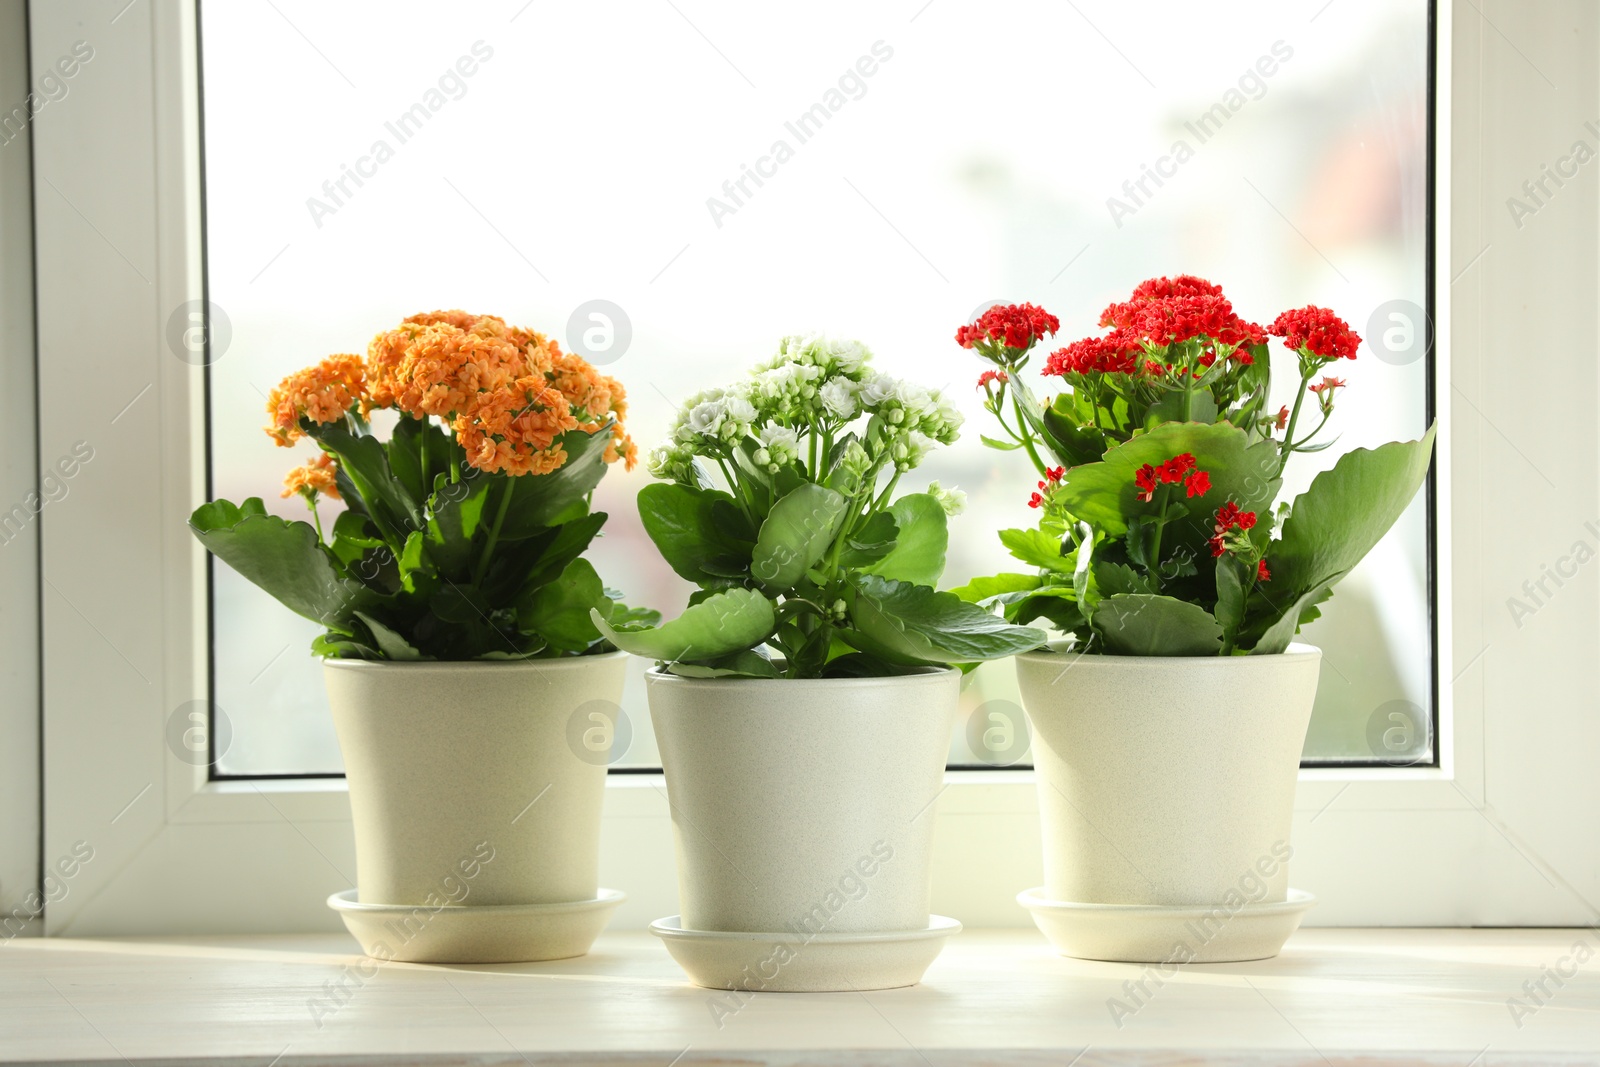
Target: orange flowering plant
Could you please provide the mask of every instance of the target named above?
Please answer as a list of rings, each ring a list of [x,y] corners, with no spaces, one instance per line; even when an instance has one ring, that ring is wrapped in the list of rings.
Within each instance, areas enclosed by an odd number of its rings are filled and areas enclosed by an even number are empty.
[[[320,450],[314,459],[289,473],[282,496],[300,495],[312,511],[312,524],[268,515],[260,498],[206,503],[191,516],[190,526],[206,548],[294,611],[327,627],[312,648],[323,657],[404,660],[516,659],[570,655],[610,648],[590,614],[616,625],[649,625],[657,614],[624,607],[583,556],[608,516],[590,509],[592,492],[611,462],[634,466],[637,449],[624,430],[625,392],[619,383],[537,332],[507,325],[501,318],[450,311],[418,314],[374,338],[366,356],[336,355],[286,378],[269,396],[267,434],[284,447],[309,438]],[[372,412],[392,410],[395,421],[387,442],[373,432]],[[345,506],[325,533],[317,508],[322,497]]]

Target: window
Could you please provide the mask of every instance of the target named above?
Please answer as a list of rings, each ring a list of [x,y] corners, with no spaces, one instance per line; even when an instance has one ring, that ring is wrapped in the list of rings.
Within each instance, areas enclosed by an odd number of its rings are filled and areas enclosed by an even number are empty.
[[[255,104],[222,130],[211,80],[207,152],[234,135],[267,167],[336,131],[294,182],[261,191],[249,209],[290,219],[260,249],[232,240],[213,156],[209,275],[201,235],[200,13],[193,4],[44,0],[29,5],[29,55],[40,72],[87,41],[95,54],[31,122],[40,461],[53,463],[87,440],[95,454],[34,525],[39,541],[45,863],[88,841],[96,856],[45,913],[46,932],[75,935],[337,929],[322,899],[354,883],[348,797],[339,778],[216,780],[167,734],[211,693],[207,563],[183,523],[207,493],[269,492],[285,460],[257,438],[260,396],[213,394],[211,423],[237,422],[249,454],[207,448],[207,373],[181,341],[191,303],[210,295],[234,320],[215,375],[260,358],[258,385],[313,356],[360,346],[376,325],[430,303],[472,303],[563,331],[572,309],[595,297],[627,307],[635,337],[617,366],[640,400],[737,365],[794,322],[861,336],[902,371],[956,387],[973,372],[950,343],[954,323],[990,299],[1043,299],[1082,334],[1102,304],[1169,255],[1224,280],[1247,311],[1313,299],[1363,315],[1434,285],[1436,308],[1438,690],[1437,765],[1303,767],[1296,802],[1294,883],[1320,896],[1313,924],[1571,925],[1594,920],[1600,840],[1558,814],[1596,811],[1597,571],[1586,565],[1526,615],[1507,600],[1572,560],[1600,508],[1592,461],[1598,367],[1587,348],[1600,274],[1600,174],[1589,167],[1526,215],[1505,202],[1593,138],[1600,12],[1581,0],[1551,0],[1547,19],[1510,0],[1441,0],[1437,5],[1436,256],[1420,276],[1410,225],[1349,245],[1320,230],[1303,182],[1379,139],[1335,118],[1316,136],[1258,128],[1288,96],[1295,65],[1357,38],[1400,57],[1367,78],[1301,84],[1300,121],[1349,108],[1418,56],[1368,21],[1388,11],[1346,0],[1251,7],[1230,37],[1188,18],[1078,0],[1056,15],[1004,5],[969,14],[943,0],[873,13],[810,7],[764,38],[708,3],[638,4],[595,26],[581,5],[483,4],[393,33],[390,5],[278,6],[297,25],[259,31],[234,62],[251,66]],[[1041,880],[1035,783],[1023,771],[952,771],[938,802],[933,909],[975,927],[1027,924],[1013,894]],[[612,776],[601,842],[601,881],[630,893],[612,926],[629,930],[676,911],[670,818],[659,774]],[[1168,149],[1168,136],[1139,135],[1125,160],[1110,148],[1156,94],[1107,39],[1174,98],[1175,129],[1207,112],[1280,37],[1296,55],[1117,231],[1103,203]],[[429,122],[485,123],[427,149],[422,131],[384,166],[434,167],[415,196],[398,170],[380,171],[317,230],[304,204],[481,39],[497,52]],[[896,54],[718,230],[704,204],[881,39]],[[1001,566],[985,525],[1018,504],[1021,476],[970,443],[947,454],[977,468],[929,471],[966,484],[974,499],[950,575]],[[1395,421],[1346,429],[1346,442],[1417,431],[1428,399],[1405,392],[1424,360],[1395,365],[1363,354],[1358,408]],[[459,235],[446,266],[416,253],[339,230],[367,203],[391,225]],[[1242,170],[1278,211],[1242,199],[1186,201],[1227,158],[1232,133],[1246,138],[1226,186],[1239,190]],[[1412,526],[1377,598],[1398,608],[1425,586]],[[1538,405],[1507,400],[1506,353],[1535,353],[1544,372]],[[984,85],[1016,77],[1044,87],[1020,132]],[[330,126],[355,91],[316,54],[320,48],[364,93],[401,68],[424,75]],[[1350,296],[1283,215],[1350,279],[1381,278],[1382,248],[1392,248],[1396,291]],[[605,545],[614,580],[670,606],[671,591],[639,586],[620,533]],[[974,142],[1011,167],[1010,186],[960,165]],[[1370,709],[1356,703],[1341,753],[1362,755]],[[570,205],[536,219],[518,213],[532,188]],[[1317,169],[1305,157],[1340,133],[1352,147]],[[283,748],[272,773],[316,767],[314,754]],[[1118,238],[1082,236],[1054,257],[1061,230],[1077,221]],[[645,85],[606,112],[593,105],[622,83]],[[656,120],[642,130],[592,120],[639,112]],[[1078,216],[1040,197],[1068,187]],[[493,122],[470,109],[510,99]],[[467,19],[461,43],[439,25]]]
[[[616,331],[599,357],[629,387],[635,438],[659,440],[675,400],[764,356],[782,334],[821,328],[865,340],[887,370],[949,388],[970,419],[964,440],[918,472],[970,493],[970,511],[955,523],[946,585],[1014,566],[990,531],[1030,523],[1027,467],[979,447],[978,366],[950,340],[955,328],[993,300],[1039,302],[1063,318],[1062,343],[1095,330],[1099,310],[1149,274],[1192,272],[1220,281],[1250,318],[1313,302],[1339,310],[1368,338],[1333,426],[1338,445],[1292,464],[1288,498],[1348,447],[1419,435],[1428,423],[1428,2],[1348,0],[1322,12],[1266,2],[1202,10],[1191,4],[931,6],[896,19],[846,4],[791,17],[753,9],[636,4],[625,15],[577,4],[488,10],[391,3],[377,22],[361,8],[207,2],[201,4],[207,281],[216,314],[209,372],[211,486],[220,497],[264,496],[284,516],[305,517],[302,502],[271,499],[290,457],[258,432],[265,393],[286,373],[335,351],[362,351],[371,334],[418,310],[461,305],[531,326],[585,352],[584,330]],[[1304,635],[1325,649],[1322,689],[1306,754],[1309,762],[1432,761],[1433,663],[1427,501],[1421,498]],[[309,640],[316,631],[224,566],[211,566],[214,700],[232,727],[219,774],[339,773],[341,765]],[[596,553],[600,572],[632,598],[673,612],[688,596],[643,535],[632,500],[649,475],[612,472],[598,493],[610,520]],[[964,696],[973,731],[958,731],[952,764],[1028,763],[1016,746],[972,753],[990,711],[1020,724],[1011,666],[983,667]],[[657,765],[638,663],[626,694],[634,744],[619,766]]]

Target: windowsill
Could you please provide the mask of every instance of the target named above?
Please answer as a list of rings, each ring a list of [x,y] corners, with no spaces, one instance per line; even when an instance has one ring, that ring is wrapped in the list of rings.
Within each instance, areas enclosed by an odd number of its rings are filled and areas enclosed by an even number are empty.
[[[370,966],[343,935],[279,935],[191,938],[14,940],[0,947],[0,1060],[118,1063],[198,1057],[210,1063],[504,1064],[570,1062],[689,1065],[698,1063],[1025,1064],[1330,1063],[1359,1054],[1362,1063],[1492,1065],[1513,1054],[1538,1053],[1540,1063],[1571,1062],[1600,1050],[1600,960],[1581,965],[1571,978],[1546,980],[1545,1004],[1514,1020],[1508,998],[1533,1008],[1522,983],[1537,982],[1581,941],[1600,949],[1596,931],[1411,929],[1301,931],[1276,960],[1187,967],[1152,990],[1145,1005],[1116,1024],[1109,1010],[1111,997],[1135,1008],[1127,983],[1141,980],[1143,967],[1058,958],[1033,931],[969,930],[951,941],[920,987],[863,994],[759,994],[718,1028],[710,1005],[733,1003],[730,994],[692,987],[653,936],[636,933],[605,934],[588,957],[545,964],[431,967],[390,962],[360,980],[351,965]],[[342,978],[351,993],[318,1021],[311,1009]]]

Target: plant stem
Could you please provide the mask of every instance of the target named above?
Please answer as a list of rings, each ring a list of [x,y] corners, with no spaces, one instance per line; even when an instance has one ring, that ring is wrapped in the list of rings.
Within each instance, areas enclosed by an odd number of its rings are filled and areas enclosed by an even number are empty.
[[[1039,457],[1032,440],[1033,432],[1027,421],[1026,415],[1015,393],[1013,393],[1012,400],[1017,419],[1019,429],[1022,435],[1022,443],[1041,478],[1046,477],[1048,468]]]
[[[1162,486],[1159,490],[1162,500],[1160,513],[1157,518],[1154,534],[1151,541],[1149,574],[1156,586],[1158,593],[1161,586],[1161,576],[1159,570],[1161,541],[1172,491],[1168,486]]]
[[[474,570],[473,579],[474,586],[480,584],[486,572],[494,550],[496,546],[518,477],[512,476],[507,479],[506,489],[502,495],[484,550]]]
[[[308,500],[308,506],[313,515],[315,527],[319,542],[324,540],[323,532],[320,523],[320,516],[316,507],[314,500]]]
[[[1296,425],[1307,392],[1310,379],[1315,374],[1315,369],[1301,366],[1301,383],[1285,431],[1283,446],[1281,450],[1279,466],[1275,477],[1281,477],[1294,448],[1292,444]]]
[[[431,495],[431,482],[429,478],[429,446],[427,432],[428,426],[427,419],[420,420],[422,431],[420,435],[420,470],[423,496],[425,500]]]

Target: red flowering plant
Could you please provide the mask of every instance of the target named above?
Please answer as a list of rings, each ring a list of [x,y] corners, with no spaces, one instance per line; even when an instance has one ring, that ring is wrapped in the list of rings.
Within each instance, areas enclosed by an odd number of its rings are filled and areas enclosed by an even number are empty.
[[[1004,436],[982,438],[992,448],[1025,452],[1041,477],[1027,504],[1039,512],[1036,528],[1002,530],[1001,541],[1033,571],[979,578],[955,591],[965,599],[998,608],[1013,625],[1045,619],[1084,652],[1171,656],[1283,652],[1300,627],[1315,619],[1332,589],[1384,535],[1416,494],[1430,463],[1434,428],[1418,440],[1349,451],[1291,504],[1277,501],[1285,467],[1293,453],[1318,451],[1343,380],[1323,373],[1343,359],[1355,360],[1361,337],[1333,312],[1314,306],[1284,312],[1266,328],[1239,317],[1219,286],[1189,275],[1147,280],[1100,316],[1104,333],[1070,343],[1046,357],[1041,374],[1063,380],[1056,396],[1037,400],[1022,374],[1037,346],[1059,330],[1059,319],[1032,304],[995,307],[957,330],[956,341],[989,363],[977,383]],[[1298,362],[1294,403],[1270,412],[1271,363],[1268,339],[1277,337]]]

